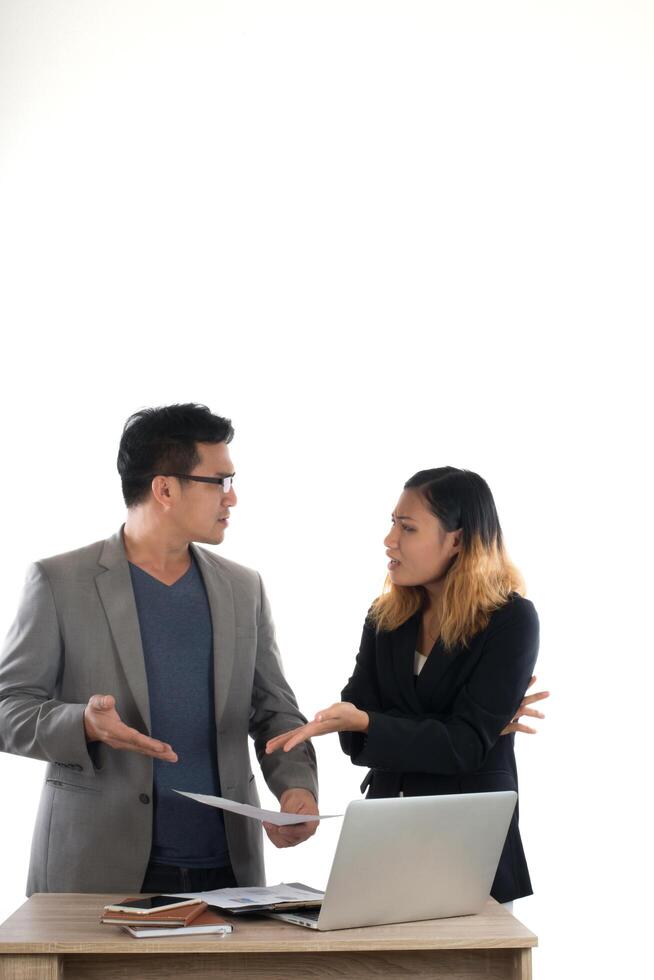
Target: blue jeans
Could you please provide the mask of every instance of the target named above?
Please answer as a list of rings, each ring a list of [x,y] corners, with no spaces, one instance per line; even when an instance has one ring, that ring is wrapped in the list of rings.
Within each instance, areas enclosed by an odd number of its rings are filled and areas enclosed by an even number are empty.
[[[187,868],[149,863],[140,892],[146,892],[163,894],[207,891],[227,887],[235,887],[237,883],[230,865],[220,868]]]

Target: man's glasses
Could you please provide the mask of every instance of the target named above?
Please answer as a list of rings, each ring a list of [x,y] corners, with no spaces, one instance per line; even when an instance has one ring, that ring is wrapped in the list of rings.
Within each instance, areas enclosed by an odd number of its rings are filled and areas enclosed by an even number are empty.
[[[223,477],[216,477],[200,476],[177,473],[171,473],[167,474],[152,474],[152,478],[157,475],[170,476],[197,482],[212,484],[221,486],[225,495],[231,490],[235,474]]]

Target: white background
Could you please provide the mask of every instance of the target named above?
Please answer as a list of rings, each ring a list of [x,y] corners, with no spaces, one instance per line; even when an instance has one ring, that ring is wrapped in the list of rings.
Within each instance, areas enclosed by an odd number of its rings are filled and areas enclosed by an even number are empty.
[[[194,399],[233,419],[239,503],[220,553],[260,570],[268,587],[287,673],[306,714],[334,701],[351,670],[364,615],[386,574],[382,541],[403,482],[419,468],[451,464],[481,472],[494,493],[510,552],[524,573],[543,625],[538,679],[553,692],[538,736],[518,738],[522,830],[536,895],[516,904],[516,914],[540,936],[535,976],[606,976],[640,957],[639,930],[649,923],[649,731],[646,724],[652,651],[648,607],[651,561],[650,370],[644,344],[652,323],[653,22],[647,2],[469,2],[338,2],[3,0],[0,10],[2,429],[2,541],[0,629],[9,628],[28,562],[109,536],[125,517],[114,460],[124,418],[139,407]],[[2,755],[0,920],[21,903],[43,763]],[[296,851],[267,851],[268,877],[324,885],[339,828],[334,821]],[[357,796],[361,777],[331,738],[318,741],[323,809],[332,813]]]

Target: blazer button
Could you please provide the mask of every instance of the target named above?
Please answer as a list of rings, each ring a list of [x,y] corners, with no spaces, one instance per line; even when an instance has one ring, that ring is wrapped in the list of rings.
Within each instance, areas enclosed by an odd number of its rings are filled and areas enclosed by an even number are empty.
[[[146,793],[145,795],[144,793],[139,795],[139,799],[143,804],[147,804],[150,803],[150,798]]]

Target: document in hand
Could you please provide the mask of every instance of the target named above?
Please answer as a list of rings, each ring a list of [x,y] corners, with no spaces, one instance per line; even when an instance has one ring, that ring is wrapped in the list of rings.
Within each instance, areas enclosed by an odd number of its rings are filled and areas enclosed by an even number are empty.
[[[180,894],[176,896],[186,898],[197,897],[209,905],[234,914],[257,911],[320,906],[325,893],[299,883],[286,884],[282,883],[275,886],[231,887],[204,892]]]
[[[343,814],[320,815],[296,814],[269,810],[255,807],[249,804],[244,804],[221,797],[175,790],[175,792],[185,796],[197,802],[201,803],[279,826],[291,825],[324,819],[330,819]]]

